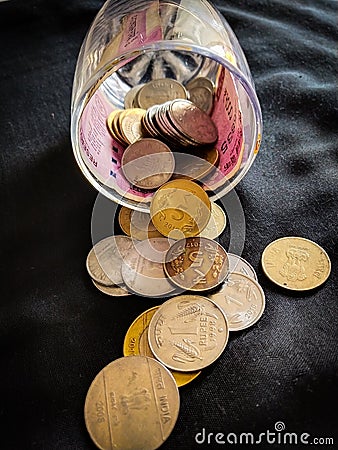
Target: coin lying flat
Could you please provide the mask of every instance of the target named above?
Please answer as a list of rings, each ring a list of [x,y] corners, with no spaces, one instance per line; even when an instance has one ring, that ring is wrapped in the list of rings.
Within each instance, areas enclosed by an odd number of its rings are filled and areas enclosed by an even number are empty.
[[[208,296],[212,300],[219,305],[227,317],[230,331],[236,331],[245,329],[255,324],[259,319],[263,313],[265,308],[265,296],[263,290],[257,281],[248,276],[241,273],[232,272],[227,279],[222,285],[219,291]]]
[[[170,248],[166,254],[164,268],[166,274],[172,283],[183,289],[187,289],[193,291],[204,291],[212,289],[221,284],[227,276],[229,267],[227,254],[223,247],[214,240],[199,236],[197,237],[191,237],[177,241]]]
[[[131,184],[144,189],[153,189],[157,188],[169,180],[174,170],[175,163],[173,154],[167,145],[157,139],[149,138],[144,138],[135,142],[127,147],[122,156],[121,165],[122,171],[125,177]]]
[[[179,411],[179,395],[176,383],[172,375],[164,366],[154,359],[143,356],[130,356],[117,359],[102,369],[95,378],[89,388],[85,402],[84,413],[86,426],[91,438],[98,448],[102,450],[154,450],[160,447],[169,436],[175,425]]]
[[[226,216],[222,208],[217,204],[211,201],[211,216],[207,225],[204,229],[200,234],[201,237],[206,237],[210,239],[214,239],[222,234],[226,226]]]
[[[156,358],[170,369],[182,371],[194,371],[199,370],[209,365],[219,357],[227,344],[229,331],[226,317],[221,309],[213,302],[207,298],[197,295],[180,295],[164,302],[154,314],[149,324],[148,337],[150,347]]]
[[[126,254],[133,246],[132,239],[126,236],[121,236],[117,235],[115,236],[110,236],[96,243],[87,256],[86,264],[87,270],[92,279],[105,286],[118,285],[122,284],[123,282],[121,274],[121,269],[122,261]]]
[[[301,237],[285,237],[276,240],[268,245],[265,249],[262,255],[262,267],[264,272],[269,279],[276,284],[287,289],[298,291],[310,290],[319,286],[325,282],[330,275],[331,267],[331,263],[328,255],[323,248],[314,242]]]
[[[123,352],[124,356],[139,355],[155,358],[150,348],[148,340],[148,330],[149,324],[154,314],[159,309],[159,305],[143,312],[133,321],[126,334],[123,346]],[[201,372],[200,371],[190,372],[183,372],[173,371],[171,372],[174,377],[178,387],[184,386],[195,379]]]
[[[229,253],[230,252],[227,253],[229,260],[229,273],[236,272],[238,272],[248,276],[256,280],[257,281],[258,280],[257,275],[254,269],[248,261],[247,261],[243,258],[235,254]]]
[[[170,283],[166,277],[163,268],[163,263],[165,255],[170,245],[167,239],[163,238],[154,238],[135,243],[134,248],[129,251],[122,264],[121,271],[123,280],[128,289],[140,295],[151,297],[160,297],[169,295],[175,291],[175,286]]]
[[[116,297],[127,296],[132,295],[128,291],[121,286],[111,285],[113,286],[106,286],[99,283],[94,280],[92,280],[93,283],[96,288],[101,292],[112,297]]]
[[[210,217],[211,205],[209,198],[203,189],[195,183],[189,180],[178,179],[170,181],[159,188],[152,197],[150,208],[150,214],[154,225],[163,236],[170,236],[174,239],[179,239],[183,236],[194,236],[200,233],[204,229],[208,222]]]

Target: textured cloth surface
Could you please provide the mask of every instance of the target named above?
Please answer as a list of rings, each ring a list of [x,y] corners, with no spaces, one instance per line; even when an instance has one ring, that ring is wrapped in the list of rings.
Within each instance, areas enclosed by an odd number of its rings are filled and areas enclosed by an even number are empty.
[[[337,200],[337,2],[328,0],[290,1],[270,0],[219,1],[215,3],[233,28],[247,57],[263,112],[264,129],[261,150],[249,172],[236,188],[246,216],[246,238],[243,256],[254,266],[266,295],[266,311],[255,327],[231,335],[228,347],[219,360],[207,369],[193,382],[180,390],[181,406],[178,422],[163,449],[225,448],[212,438],[210,443],[198,444],[195,440],[196,433],[255,433],[273,432],[276,421],[283,421],[288,432],[308,433],[313,437],[334,437],[337,446],[337,290],[336,286]],[[84,424],[83,407],[88,388],[97,373],[108,363],[121,356],[125,332],[138,314],[156,304],[156,300],[131,297],[118,299],[106,297],[96,290],[86,273],[85,259],[91,246],[90,224],[92,208],[97,194],[80,173],[73,156],[69,135],[71,89],[77,55],[84,36],[102,1],[12,0],[0,3],[0,77],[1,259],[0,310],[1,382],[0,408],[1,448],[5,450],[38,449],[94,449]],[[260,268],[260,257],[266,245],[277,238],[291,235],[307,237],[323,246],[331,257],[333,272],[325,285],[311,293],[297,294],[281,290],[268,281]],[[283,448],[288,446],[265,444],[259,448]]]

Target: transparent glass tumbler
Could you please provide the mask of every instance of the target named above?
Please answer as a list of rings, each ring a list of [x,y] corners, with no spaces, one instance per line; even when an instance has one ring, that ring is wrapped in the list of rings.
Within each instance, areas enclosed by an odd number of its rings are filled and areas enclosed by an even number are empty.
[[[121,159],[124,149],[108,132],[106,124],[107,116],[114,110],[123,109],[125,96],[133,87],[153,80],[167,78],[177,80],[184,86],[201,77],[209,79],[213,85],[213,107],[210,115],[218,130],[218,139],[215,145],[219,154],[217,168],[202,184],[211,199],[220,198],[232,189],[243,177],[250,167],[259,149],[262,131],[262,116],[254,85],[246,59],[237,39],[224,17],[207,0],[166,0],[148,1],[108,0],[98,13],[87,33],[79,54],[74,78],[71,115],[71,137],[76,160],[85,176],[96,189],[109,199],[133,209],[148,211],[153,192],[145,192],[130,185],[124,177],[121,169]]]

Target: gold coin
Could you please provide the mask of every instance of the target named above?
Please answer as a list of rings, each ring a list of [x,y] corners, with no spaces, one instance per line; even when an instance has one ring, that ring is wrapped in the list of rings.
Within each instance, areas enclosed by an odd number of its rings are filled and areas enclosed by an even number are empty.
[[[224,230],[226,226],[226,216],[222,208],[217,204],[211,201],[211,216],[207,225],[204,229],[200,234],[201,237],[206,237],[210,239],[214,239],[219,236]]]
[[[162,104],[168,101],[176,99],[187,99],[187,92],[183,85],[176,80],[167,78],[152,80],[144,85],[140,90],[137,95],[136,100],[140,108],[147,109],[152,106]]]
[[[124,356],[140,355],[155,358],[150,348],[148,340],[148,330],[149,324],[154,314],[159,309],[159,305],[147,310],[138,316],[133,322],[129,328],[124,339],[123,350]],[[170,371],[174,377],[178,387],[182,387],[195,379],[202,371],[186,372]]]
[[[170,369],[181,371],[194,371],[199,370],[211,364],[221,355],[228,341],[229,329],[226,316],[216,303],[205,297],[197,295],[180,295],[164,302],[154,314],[149,324],[148,335],[149,345],[155,357]]]
[[[154,225],[161,234],[177,239],[198,235],[206,226],[210,218],[211,210],[211,203],[209,197],[202,188],[190,180],[179,179],[170,181],[163,185],[157,190],[152,198],[150,208],[150,214]]]
[[[228,273],[229,264],[227,254],[224,248],[214,240],[199,236],[195,237],[189,237],[178,241],[173,244],[168,251],[165,257],[164,271],[173,284],[183,289],[200,292],[210,290],[214,288],[224,281]]]
[[[101,370],[90,385],[85,401],[84,412],[85,423],[90,436],[97,447],[102,450],[157,450],[169,436],[175,425],[179,411],[179,393],[175,380],[171,374],[164,366],[154,359],[143,356],[130,356],[116,359]]]
[[[119,212],[118,218],[120,226],[123,232],[134,239],[138,240],[142,240],[159,237],[163,237],[160,232],[156,229],[151,220],[150,214],[145,212],[135,211],[124,206],[122,206]]]
[[[209,79],[205,77],[198,77],[188,82],[186,86],[186,89],[190,90],[196,87],[201,87],[209,89],[212,93],[214,90],[214,86],[213,82]]]
[[[145,84],[140,84],[142,85],[137,85],[131,88],[126,94],[124,100],[124,105],[125,109],[134,108],[138,107],[137,106],[135,103],[135,100],[139,91],[144,85]]]
[[[330,275],[331,266],[330,258],[324,249],[314,242],[305,238],[299,237],[285,237],[276,240],[268,245],[265,249],[262,255],[262,267],[267,277],[276,284],[287,289],[298,291],[303,291],[312,289],[317,287],[324,283]]]
[[[128,296],[131,295],[123,286],[111,285],[113,286],[106,286],[99,283],[92,279],[92,281],[95,287],[101,292],[107,295],[114,297]]]
[[[142,118],[146,112],[145,110],[138,108],[131,108],[133,109],[128,109],[119,115],[119,126],[125,142],[128,144],[132,144],[143,137],[141,122]]]
[[[209,298],[219,305],[227,317],[230,331],[236,331],[248,328],[255,324],[263,314],[265,307],[265,296],[263,290],[257,281],[241,273],[234,273],[230,274],[219,290],[215,293],[207,295]]]
[[[118,129],[118,122],[119,115],[125,110],[113,110],[109,115],[106,121],[107,128],[110,134],[113,138],[121,144],[124,145],[126,144]]]

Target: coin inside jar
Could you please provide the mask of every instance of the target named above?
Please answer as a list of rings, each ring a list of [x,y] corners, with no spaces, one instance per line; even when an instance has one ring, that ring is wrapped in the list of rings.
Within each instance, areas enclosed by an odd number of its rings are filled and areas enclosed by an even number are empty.
[[[122,171],[125,177],[132,185],[145,189],[155,189],[168,181],[173,173],[175,164],[173,155],[169,147],[161,141],[151,138],[145,138],[135,142],[127,147],[123,154],[121,164]]]
[[[227,275],[229,266],[227,254],[225,250],[220,244],[213,240],[199,236],[197,237],[190,237],[176,242],[171,246],[166,255],[164,269],[171,282],[183,289],[194,291],[205,291],[214,288],[223,282]]]
[[[153,450],[158,449],[169,436],[175,425],[178,416],[180,403],[178,389],[175,381],[169,370],[156,360],[145,356],[129,356],[115,360],[103,368],[97,375],[91,384],[87,393],[85,402],[84,413],[86,427],[91,438],[97,447],[103,450]]]
[[[147,109],[152,106],[164,103],[167,101],[172,100],[179,98],[185,99],[187,98],[187,94],[186,90],[182,84],[177,81],[173,79],[165,78],[160,79],[152,80],[144,85],[139,91],[137,95],[136,100],[139,106],[144,109]]]

